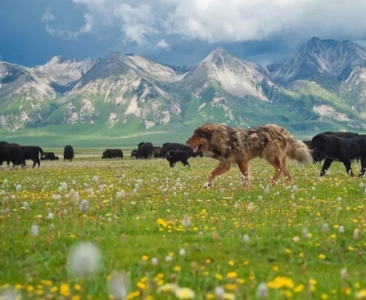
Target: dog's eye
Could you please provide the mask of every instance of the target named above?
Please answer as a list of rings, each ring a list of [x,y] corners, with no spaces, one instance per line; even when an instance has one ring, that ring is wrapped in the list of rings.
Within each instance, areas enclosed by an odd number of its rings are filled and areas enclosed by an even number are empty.
[[[204,131],[200,129],[201,130],[199,130],[196,132],[197,136],[202,138],[209,139],[211,138],[212,134],[208,132]]]

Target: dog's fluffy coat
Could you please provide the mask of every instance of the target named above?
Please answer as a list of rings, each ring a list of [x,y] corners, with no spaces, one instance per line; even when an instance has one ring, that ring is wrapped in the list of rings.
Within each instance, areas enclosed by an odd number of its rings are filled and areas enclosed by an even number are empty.
[[[257,157],[266,159],[275,169],[275,173],[270,183],[274,184],[278,181],[279,175],[283,172],[288,184],[292,183],[292,177],[286,165],[286,158],[294,159],[303,164],[307,164],[312,162],[312,158],[311,153],[307,146],[300,140],[295,140],[292,136],[286,129],[274,124],[270,124],[259,127],[247,129],[233,128],[227,126],[208,123],[198,127],[187,141],[188,145],[193,148],[193,152],[201,151],[208,156],[219,160],[218,166],[209,173],[205,187],[210,186],[214,178],[226,172],[230,169],[232,163],[236,163],[241,171],[244,186],[248,185],[248,161]]]

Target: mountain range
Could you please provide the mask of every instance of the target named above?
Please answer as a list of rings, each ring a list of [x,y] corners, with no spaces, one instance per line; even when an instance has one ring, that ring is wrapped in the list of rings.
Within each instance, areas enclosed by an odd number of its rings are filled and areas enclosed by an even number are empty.
[[[323,40],[313,37],[288,59],[268,66],[263,66],[234,57],[223,49],[217,48],[196,65],[184,66],[167,66],[137,54],[129,55],[113,52],[103,58],[88,58],[81,61],[55,56],[44,65],[27,67],[0,61],[0,133],[5,137],[23,138],[29,136],[43,137],[49,141],[53,137],[61,140],[74,134],[80,139],[112,139],[132,137],[139,138],[144,135],[160,136],[172,140],[187,136],[195,128],[205,122],[226,123],[231,126],[251,127],[269,123],[275,123],[285,127],[299,136],[306,136],[324,130],[341,130],[363,131],[366,127],[366,49],[350,41]]]

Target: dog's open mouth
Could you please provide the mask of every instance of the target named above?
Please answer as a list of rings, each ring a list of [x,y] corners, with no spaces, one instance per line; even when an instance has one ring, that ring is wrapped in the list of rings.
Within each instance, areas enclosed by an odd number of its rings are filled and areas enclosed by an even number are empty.
[[[192,148],[193,152],[195,153],[199,151],[201,149],[202,145],[200,144]]]

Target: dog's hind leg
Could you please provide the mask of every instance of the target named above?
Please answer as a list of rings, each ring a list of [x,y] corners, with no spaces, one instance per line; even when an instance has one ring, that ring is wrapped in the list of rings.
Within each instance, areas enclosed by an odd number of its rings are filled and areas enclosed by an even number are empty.
[[[225,173],[230,170],[231,166],[231,164],[230,163],[220,162],[215,169],[212,170],[209,174],[206,182],[204,186],[206,188],[210,186],[211,186],[212,182],[216,177]]]
[[[275,170],[275,173],[271,181],[271,184],[274,185],[278,180],[280,175],[283,168],[281,160],[277,157],[271,156],[267,156],[266,158],[267,162],[273,166]]]
[[[292,184],[292,177],[288,169],[287,168],[286,159],[285,157],[282,161],[282,163],[280,167],[286,179],[287,184]]]
[[[239,168],[242,175],[242,179],[243,187],[244,187],[248,186],[249,182],[249,173],[248,162],[244,160],[241,161],[237,163]]]

